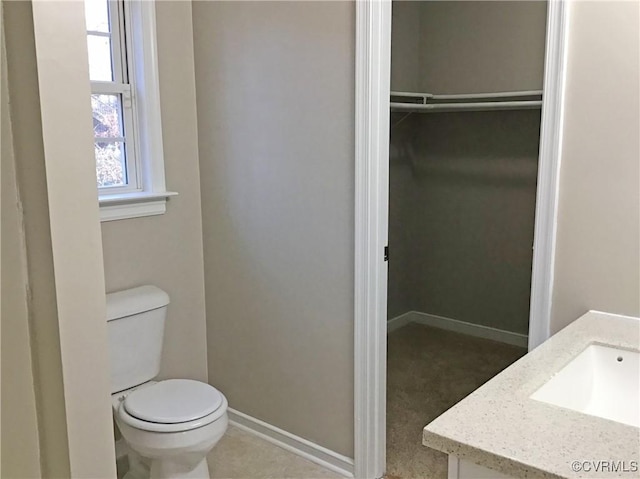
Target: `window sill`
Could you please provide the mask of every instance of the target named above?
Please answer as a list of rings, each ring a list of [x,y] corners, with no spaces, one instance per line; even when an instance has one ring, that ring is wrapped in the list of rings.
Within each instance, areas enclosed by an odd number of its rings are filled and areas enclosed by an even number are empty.
[[[103,222],[134,218],[149,216],[160,215],[166,213],[166,202],[169,197],[179,194],[175,192],[136,192],[134,193],[116,194],[99,196],[100,216],[100,221]]]

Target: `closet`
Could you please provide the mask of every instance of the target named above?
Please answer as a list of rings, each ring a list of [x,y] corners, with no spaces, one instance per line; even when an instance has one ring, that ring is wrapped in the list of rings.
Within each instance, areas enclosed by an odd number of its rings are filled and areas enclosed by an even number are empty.
[[[420,428],[526,353],[538,161],[547,3],[538,1],[394,1],[391,58],[390,135],[388,331],[387,470],[389,477],[446,478],[446,457],[420,445]]]

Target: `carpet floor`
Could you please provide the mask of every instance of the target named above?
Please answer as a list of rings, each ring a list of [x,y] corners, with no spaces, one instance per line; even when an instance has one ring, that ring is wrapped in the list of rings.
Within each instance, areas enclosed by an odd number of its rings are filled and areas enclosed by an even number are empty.
[[[387,479],[447,479],[447,455],[421,445],[423,427],[526,353],[524,348],[517,347],[412,323],[388,334],[387,422]]]

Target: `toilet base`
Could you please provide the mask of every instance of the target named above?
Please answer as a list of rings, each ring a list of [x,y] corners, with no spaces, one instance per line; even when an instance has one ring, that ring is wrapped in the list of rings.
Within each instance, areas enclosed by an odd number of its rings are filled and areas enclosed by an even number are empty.
[[[179,462],[168,460],[153,460],[150,469],[150,479],[210,479],[210,476],[206,456],[195,463],[183,460]]]
[[[131,450],[127,455],[128,469],[127,473],[123,477],[123,479],[150,479],[150,471],[149,460],[146,460]]]
[[[143,458],[132,452],[129,456],[129,469],[123,479],[210,479],[210,476],[206,457],[198,459],[197,457],[180,457],[178,461],[173,458],[161,459],[149,459]]]

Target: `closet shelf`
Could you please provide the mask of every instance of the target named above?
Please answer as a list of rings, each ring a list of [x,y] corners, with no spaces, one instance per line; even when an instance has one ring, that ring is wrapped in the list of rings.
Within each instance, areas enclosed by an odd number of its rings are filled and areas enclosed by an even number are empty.
[[[436,94],[393,91],[390,92],[390,105],[391,111],[424,113],[431,112],[476,111],[541,109],[542,103],[542,90],[530,90],[528,91],[518,91],[487,93],[461,94],[448,94],[442,95]]]

